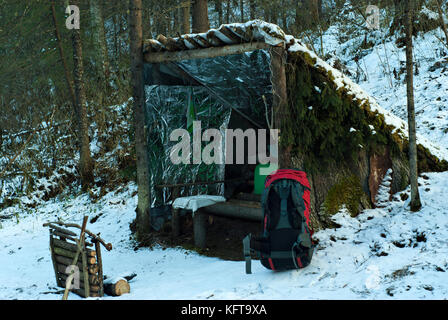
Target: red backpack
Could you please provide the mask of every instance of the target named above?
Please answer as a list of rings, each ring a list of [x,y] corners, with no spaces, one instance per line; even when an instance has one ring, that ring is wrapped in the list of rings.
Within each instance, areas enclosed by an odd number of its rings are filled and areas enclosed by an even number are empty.
[[[310,219],[310,196],[311,188],[305,172],[291,169],[281,169],[267,176],[261,202],[263,214],[263,234],[259,237],[246,236],[243,241],[244,255],[246,262],[246,273],[251,273],[251,253],[257,254],[263,266],[272,270],[286,270],[303,268],[310,264],[314,249],[309,223]]]

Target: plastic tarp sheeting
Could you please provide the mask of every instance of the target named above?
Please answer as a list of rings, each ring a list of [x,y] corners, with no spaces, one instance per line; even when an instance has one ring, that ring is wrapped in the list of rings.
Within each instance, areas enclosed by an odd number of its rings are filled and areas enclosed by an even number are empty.
[[[150,166],[152,206],[164,205],[170,197],[169,188],[158,189],[156,185],[220,180],[224,179],[225,166],[217,164],[172,164],[170,157],[171,148],[179,142],[170,142],[170,135],[173,130],[181,128],[187,130],[192,121],[201,121],[202,134],[208,128],[220,129],[224,141],[224,130],[228,127],[232,112],[237,113],[252,124],[254,129],[266,127],[266,113],[272,101],[272,87],[270,79],[270,60],[269,53],[263,49],[247,53],[213,58],[187,60],[177,63],[145,64],[146,119],[148,132],[148,147]],[[212,185],[200,185],[182,188],[180,196],[187,196],[200,194],[223,195],[223,183]],[[190,126],[190,140],[193,141],[193,134]],[[203,147],[209,142],[201,142]],[[262,101],[265,96],[266,104]]]

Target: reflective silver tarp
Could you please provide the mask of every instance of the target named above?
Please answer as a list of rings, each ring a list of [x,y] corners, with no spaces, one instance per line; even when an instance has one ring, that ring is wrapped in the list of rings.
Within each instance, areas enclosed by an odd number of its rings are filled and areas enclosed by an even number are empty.
[[[150,166],[152,206],[165,205],[171,191],[167,188],[161,189],[154,188],[156,185],[219,180],[223,180],[225,176],[225,165],[187,164],[173,165],[170,159],[170,151],[177,142],[171,142],[169,138],[172,131],[179,128],[187,129],[187,112],[195,121],[201,121],[202,132],[209,128],[221,129],[223,137],[225,128],[240,128],[239,122],[243,121],[253,128],[266,128],[266,106],[262,99],[264,94],[268,106],[271,106],[272,97],[269,65],[270,61],[269,53],[263,49],[247,53],[214,58],[186,60],[179,63],[145,64],[146,119],[148,132],[148,147]],[[182,189],[182,195],[190,195],[202,193],[223,195],[223,184],[207,186],[205,185]],[[231,119],[241,119],[237,121]]]

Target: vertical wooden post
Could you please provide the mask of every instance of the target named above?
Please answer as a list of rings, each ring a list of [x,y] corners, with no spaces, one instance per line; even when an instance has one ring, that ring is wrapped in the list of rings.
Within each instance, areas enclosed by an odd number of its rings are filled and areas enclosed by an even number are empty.
[[[137,213],[136,217],[137,227],[137,239],[140,241],[144,240],[150,229],[150,179],[147,137],[145,126],[146,126],[144,81],[143,68],[143,44],[142,11],[142,0],[129,0],[129,21],[131,68],[131,79],[133,102],[133,117],[135,129],[135,143],[137,171],[138,194]]]
[[[180,233],[179,211],[180,210],[173,207],[172,208],[172,236],[174,237],[178,237]],[[180,196],[179,195],[180,191],[179,192],[179,187],[174,187],[172,191],[172,200],[174,204],[175,199]]]
[[[61,280],[59,279],[58,274],[57,265],[53,248],[54,244],[53,243],[53,235],[51,229],[50,230],[50,249],[52,261],[55,273],[56,281],[57,286],[61,287],[65,287],[62,284]]]
[[[95,247],[97,259],[98,268],[99,288],[100,288],[99,295],[100,297],[104,296],[103,277],[103,271],[102,260],[100,243],[99,241],[95,241]]]
[[[282,130],[284,130],[285,122],[289,119],[288,110],[288,99],[287,94],[286,73],[285,69],[286,61],[286,50],[282,47],[274,47],[270,49],[270,54],[271,62],[270,66],[272,74],[271,73],[271,78],[273,89],[273,103],[272,108],[274,115],[274,127],[271,129],[276,129],[280,130],[279,135],[279,150],[278,154],[279,168],[287,168],[291,166],[290,146],[285,146],[281,138],[282,134]]]
[[[85,244],[83,239],[81,242],[82,247],[82,251],[81,253],[83,270],[84,282],[84,290],[85,296],[86,298],[90,296],[90,289],[89,276],[87,264],[87,258]]]
[[[196,247],[203,249],[206,247],[206,214],[200,209],[199,209],[194,213],[193,218],[194,243]]]

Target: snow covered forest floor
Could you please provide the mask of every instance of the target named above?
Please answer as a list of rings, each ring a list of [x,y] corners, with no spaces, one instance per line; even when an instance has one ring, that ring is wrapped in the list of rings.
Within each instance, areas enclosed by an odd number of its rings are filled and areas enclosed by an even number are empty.
[[[343,227],[320,231],[315,236],[319,243],[311,264],[306,269],[282,272],[273,272],[266,269],[257,261],[253,261],[253,274],[245,275],[243,262],[224,261],[217,258],[204,257],[188,250],[157,247],[134,250],[136,246],[128,226],[134,218],[136,202],[135,185],[131,184],[115,192],[110,192],[96,203],[92,203],[88,196],[84,195],[63,200],[50,200],[30,212],[20,212],[20,218],[2,222],[0,250],[0,261],[2,265],[0,276],[0,299],[61,299],[61,294],[55,286],[54,272],[49,252],[48,229],[42,226],[43,222],[55,220],[59,216],[62,220],[80,222],[85,213],[100,217],[88,228],[94,232],[101,232],[102,237],[115,245],[112,251],[103,253],[104,274],[113,276],[137,273],[136,277],[130,281],[131,293],[115,298],[107,296],[103,299],[350,299],[446,299],[448,295],[448,227],[446,193],[448,186],[448,172],[438,174],[428,173],[420,178],[423,206],[423,210],[413,214],[406,209],[409,198],[403,202],[404,194],[409,195],[409,189],[397,195],[383,208],[367,210],[354,219],[343,210],[335,216],[335,221]],[[18,208],[10,208],[1,213],[17,212]],[[69,299],[82,299],[73,293]],[[387,189],[387,180],[383,187]]]
[[[245,275],[244,261],[236,262],[201,256],[195,252],[177,248],[138,248],[129,227],[135,216],[137,198],[135,183],[123,185],[94,201],[88,194],[62,195],[47,201],[42,201],[34,208],[25,207],[19,203],[1,210],[0,215],[7,216],[14,215],[12,219],[0,220],[0,299],[61,299],[60,288],[56,288],[55,279],[49,249],[49,231],[41,225],[49,221],[61,220],[80,223],[84,214],[97,218],[96,223],[89,223],[89,230],[101,233],[102,238],[114,245],[113,251],[103,253],[104,274],[114,276],[136,273],[136,277],[130,281],[131,293],[115,298],[105,296],[104,299],[448,299],[448,202],[446,196],[448,189],[448,172],[422,174],[419,180],[423,209],[416,213],[408,211],[409,188],[393,196],[392,202],[384,198],[388,187],[387,176],[382,186],[383,207],[364,211],[354,219],[343,209],[334,218],[341,228],[318,231],[314,236],[319,242],[311,265],[304,269],[284,272],[273,272],[263,268],[258,261],[253,261],[253,274]],[[355,63],[351,49],[356,41],[362,41],[362,37],[340,42],[337,37],[338,29],[335,25],[325,33],[322,42],[325,48],[333,48],[332,55],[339,57],[353,75],[360,74],[358,83],[377,100],[380,105],[403,119],[407,120],[405,74],[400,72],[404,67],[404,49],[397,48],[392,37],[388,42],[379,41],[384,35],[377,35],[374,46]],[[448,64],[446,50],[438,39],[443,37],[439,29],[420,36],[415,40],[415,57],[419,72],[415,77],[416,120],[419,134],[447,149],[448,145]],[[72,293],[68,299],[82,299]],[[398,75],[393,77],[394,68]]]

